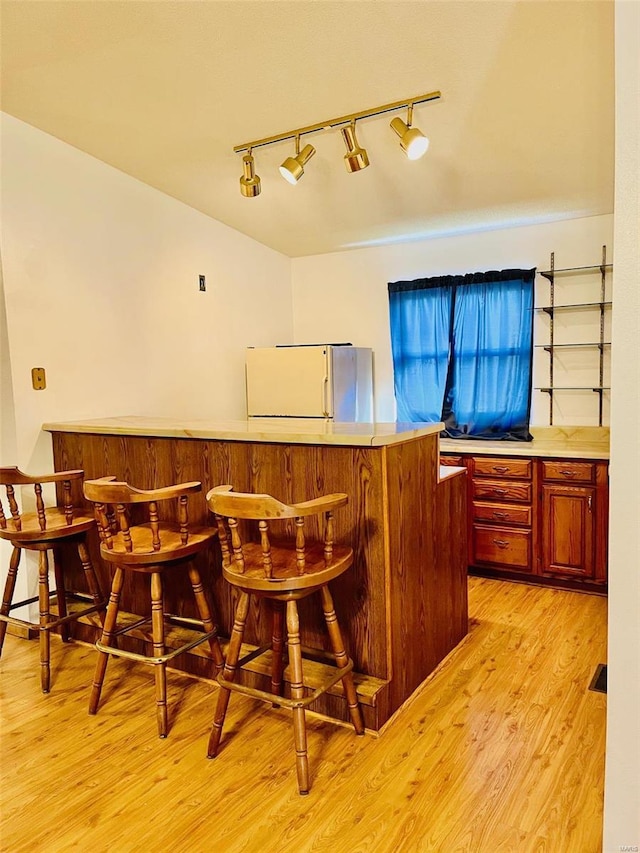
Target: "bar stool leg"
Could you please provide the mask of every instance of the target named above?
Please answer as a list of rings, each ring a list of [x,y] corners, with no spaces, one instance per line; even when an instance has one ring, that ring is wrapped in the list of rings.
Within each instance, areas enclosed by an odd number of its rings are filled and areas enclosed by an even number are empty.
[[[47,694],[50,690],[50,633],[48,629],[49,617],[49,579],[48,575],[49,569],[47,551],[43,548],[39,553],[39,582],[38,586],[39,596],[40,652],[41,680],[42,693]]]
[[[153,649],[155,657],[163,657],[165,650],[164,613],[163,600],[162,577],[161,572],[152,572],[151,577],[151,606]],[[166,663],[159,663],[154,666],[155,672],[156,698],[156,710],[159,738],[166,738],[168,729],[167,706]]]
[[[55,585],[56,583],[56,598],[59,619],[67,616],[67,607],[65,583],[63,567],[59,557],[58,548],[52,548],[53,554]],[[66,643],[70,642],[70,632],[68,623],[63,623],[59,628],[62,641]]]
[[[15,545],[10,558],[9,569],[5,584],[2,604],[0,608],[0,614],[4,616],[8,616],[12,602],[16,583],[17,573],[21,555],[21,549]],[[0,654],[1,656],[8,623],[3,620],[0,623]]]
[[[200,617],[202,621],[205,632],[209,632],[213,631],[215,627],[212,618],[209,606],[204,590],[199,571],[192,563],[189,569],[189,577],[194,594]],[[224,660],[217,635],[213,636],[209,639],[209,644],[216,667],[216,671],[220,672],[224,664]]]
[[[249,607],[250,595],[241,590],[238,600],[223,673],[223,677],[229,681],[234,681],[236,669],[240,654],[244,630]],[[221,686],[219,692],[208,748],[207,758],[214,758],[217,754],[231,691]]]
[[[288,644],[291,672],[291,682],[290,686],[292,700],[304,699],[303,678],[303,670],[298,611],[296,600],[289,600],[286,606],[286,613]],[[293,708],[293,719],[296,760],[299,793],[305,796],[309,791],[309,775],[306,732],[305,713],[304,707]]]
[[[115,567],[111,590],[100,643],[106,646],[113,646],[113,632],[116,626],[121,591],[123,586],[124,572],[121,568]],[[98,650],[98,655],[89,706],[89,714],[96,715],[98,707],[109,655],[105,652]]]
[[[340,629],[335,611],[332,597],[327,586],[323,586],[320,591],[322,600],[322,605],[329,636],[336,661],[337,667],[343,667],[347,665],[349,660],[346,654]],[[361,710],[357,698],[352,672],[348,672],[342,679],[343,686],[347,700],[349,711],[356,734],[360,736],[364,734],[364,725]]]
[[[270,602],[272,611],[272,670],[271,691],[276,695],[282,695],[283,691],[283,677],[284,663],[283,659],[284,643],[284,605],[282,601],[273,600]]]
[[[90,556],[87,548],[85,538],[83,537],[77,541],[77,548],[89,591],[95,606],[100,608],[97,612],[102,625],[104,626],[105,620],[105,600]]]

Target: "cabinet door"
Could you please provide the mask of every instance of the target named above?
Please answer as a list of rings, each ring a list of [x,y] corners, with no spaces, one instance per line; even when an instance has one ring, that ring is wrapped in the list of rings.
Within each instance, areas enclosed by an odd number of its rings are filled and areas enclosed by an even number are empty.
[[[588,487],[575,487],[545,484],[542,488],[542,542],[543,574],[554,574],[566,577],[574,576],[588,579],[594,577],[594,542],[596,489]]]

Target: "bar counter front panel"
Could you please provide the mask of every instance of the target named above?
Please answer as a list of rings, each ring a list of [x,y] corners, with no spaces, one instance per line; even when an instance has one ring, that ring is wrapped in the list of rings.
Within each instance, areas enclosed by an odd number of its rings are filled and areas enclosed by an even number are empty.
[[[439,482],[438,424],[417,438],[414,431],[377,445],[359,440],[356,446],[333,443],[309,444],[309,436],[293,442],[280,441],[183,438],[87,432],[84,426],[74,433],[72,424],[46,424],[44,428],[52,433],[55,470],[83,469],[87,480],[111,474],[143,490],[196,479],[203,483],[203,491],[189,498],[189,521],[206,524],[215,523],[204,498],[209,487],[229,483],[235,490],[271,494],[288,504],[335,492],[346,492],[350,503],[335,513],[335,541],[352,546],[355,564],[332,585],[336,610],[354,666],[367,727],[377,731],[467,633],[466,513],[464,472]],[[222,577],[218,543],[196,559],[223,638],[228,637],[233,619],[234,593]],[[314,597],[301,602],[302,642],[310,648],[325,649],[326,633],[320,605]],[[196,618],[193,596],[182,572],[167,582],[166,601],[168,612]],[[126,579],[120,606],[125,611],[142,615],[149,614],[148,578],[134,574]],[[265,623],[265,612],[254,600],[245,637],[247,643],[269,644],[271,625]],[[213,678],[214,668],[202,645],[195,654],[183,655],[174,662],[177,667],[202,677]],[[321,697],[311,708],[334,718],[349,720],[340,686],[334,692]],[[110,569],[99,559],[97,531],[89,544],[104,590],[110,589]],[[85,640],[95,640],[97,626],[79,626]],[[267,686],[264,675],[249,675],[258,686]],[[70,551],[63,558],[74,563]],[[81,493],[73,497],[83,503]]]

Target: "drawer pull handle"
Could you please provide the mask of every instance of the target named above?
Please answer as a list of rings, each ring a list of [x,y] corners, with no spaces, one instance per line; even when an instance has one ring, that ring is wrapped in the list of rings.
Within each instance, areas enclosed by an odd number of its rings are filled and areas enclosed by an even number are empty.
[[[500,539],[493,539],[493,543],[497,545],[497,546],[501,548],[505,548],[508,547],[509,543],[508,541]]]
[[[576,472],[571,470],[561,470],[560,473],[564,476],[570,478],[574,477],[576,474]]]
[[[507,490],[505,489],[498,488],[494,488],[493,491],[494,494],[502,496],[507,494]]]
[[[508,466],[493,466],[493,470],[498,473],[506,473],[510,470]]]
[[[493,517],[497,519],[507,519],[509,518],[509,514],[504,512],[493,511]]]

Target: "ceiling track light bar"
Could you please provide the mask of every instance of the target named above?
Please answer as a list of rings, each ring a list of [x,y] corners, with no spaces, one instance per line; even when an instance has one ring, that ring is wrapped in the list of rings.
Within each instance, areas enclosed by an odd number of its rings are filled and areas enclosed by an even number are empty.
[[[291,139],[298,139],[303,135],[350,124],[358,120],[371,117],[408,107],[410,116],[415,105],[438,99],[442,96],[440,90],[383,105],[370,109],[345,115],[272,136],[235,146],[232,151],[238,153],[274,143]]]

